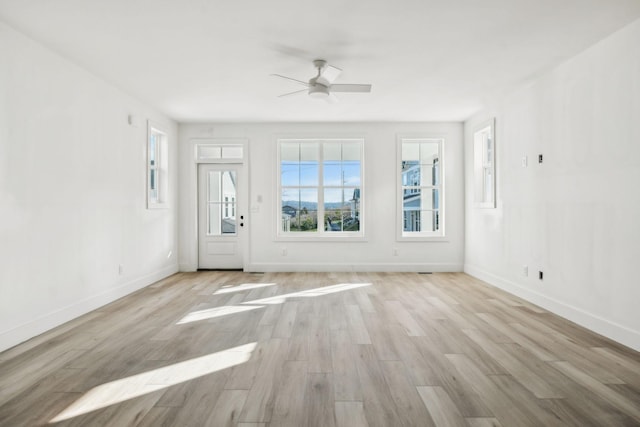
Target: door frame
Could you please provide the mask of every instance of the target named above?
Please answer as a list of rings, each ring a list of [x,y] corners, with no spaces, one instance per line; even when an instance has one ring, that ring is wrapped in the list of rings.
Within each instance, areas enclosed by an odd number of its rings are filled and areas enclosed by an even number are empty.
[[[186,197],[189,199],[187,203],[190,211],[188,223],[184,223],[188,230],[185,237],[190,241],[185,243],[184,247],[188,248],[188,254],[184,255],[185,264],[180,266],[181,271],[197,271],[199,260],[199,238],[198,209],[199,205],[198,184],[198,176],[199,164],[205,163],[224,164],[242,164],[238,190],[239,197],[244,197],[244,204],[246,208],[244,224],[245,231],[239,235],[238,241],[242,248],[243,259],[242,264],[243,271],[247,271],[250,264],[250,240],[249,235],[251,231],[250,201],[249,170],[249,140],[244,138],[195,138],[189,140],[189,153],[191,158],[186,165],[189,170],[187,177],[189,190]],[[243,152],[242,158],[217,158],[209,157],[203,154],[203,148],[216,146],[224,147],[233,146],[242,146]]]

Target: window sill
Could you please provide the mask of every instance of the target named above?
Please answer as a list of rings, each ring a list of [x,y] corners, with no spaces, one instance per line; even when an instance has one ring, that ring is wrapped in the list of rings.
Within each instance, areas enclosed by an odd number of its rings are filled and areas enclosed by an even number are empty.
[[[395,241],[402,242],[438,242],[446,243],[451,242],[449,238],[445,236],[398,236]]]
[[[361,235],[342,235],[338,236],[332,235],[319,235],[315,236],[303,235],[288,236],[278,235],[275,240],[279,242],[329,242],[333,243],[337,242],[344,243],[363,242],[367,242],[368,240],[365,236]]]

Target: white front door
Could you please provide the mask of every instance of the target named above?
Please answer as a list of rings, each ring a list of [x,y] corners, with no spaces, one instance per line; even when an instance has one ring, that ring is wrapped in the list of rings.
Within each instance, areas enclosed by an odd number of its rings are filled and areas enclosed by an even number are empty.
[[[200,164],[198,172],[198,201],[199,269],[243,269],[243,259],[242,234],[244,230],[246,212],[239,182],[242,177],[242,165],[236,164]]]

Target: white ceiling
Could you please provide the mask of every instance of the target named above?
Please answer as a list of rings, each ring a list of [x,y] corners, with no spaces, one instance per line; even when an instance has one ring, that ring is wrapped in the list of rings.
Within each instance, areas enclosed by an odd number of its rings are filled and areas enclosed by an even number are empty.
[[[230,121],[460,121],[466,119],[493,97],[502,95],[640,17],[640,0],[328,0],[311,2],[303,0],[0,0],[0,19],[76,63],[181,122]],[[330,104],[303,94],[277,99],[277,95],[301,88],[294,83],[268,76],[275,72],[306,81],[315,74],[311,61],[319,57],[344,70],[336,83],[370,83],[374,86],[371,94],[339,94],[340,104]]]

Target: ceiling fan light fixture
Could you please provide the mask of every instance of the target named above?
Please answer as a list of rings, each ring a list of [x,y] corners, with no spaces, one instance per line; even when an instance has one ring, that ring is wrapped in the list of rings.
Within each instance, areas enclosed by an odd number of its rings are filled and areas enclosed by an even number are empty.
[[[309,88],[308,92],[311,97],[316,98],[327,98],[329,95],[329,88],[326,86],[320,84],[316,84],[314,85],[309,87]]]

